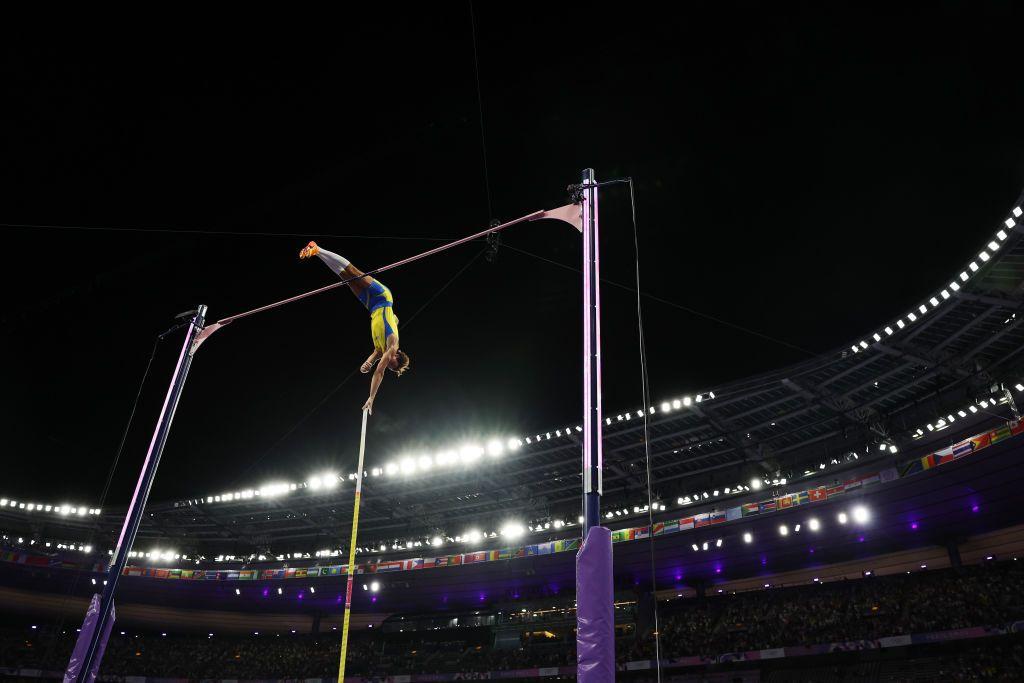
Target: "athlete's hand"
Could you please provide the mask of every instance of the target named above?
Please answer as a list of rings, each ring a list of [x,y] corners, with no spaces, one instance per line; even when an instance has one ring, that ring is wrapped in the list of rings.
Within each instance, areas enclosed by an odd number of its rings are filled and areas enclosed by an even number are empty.
[[[371,416],[372,414],[373,402],[374,398],[368,398],[364,404],[361,410],[368,412]]]

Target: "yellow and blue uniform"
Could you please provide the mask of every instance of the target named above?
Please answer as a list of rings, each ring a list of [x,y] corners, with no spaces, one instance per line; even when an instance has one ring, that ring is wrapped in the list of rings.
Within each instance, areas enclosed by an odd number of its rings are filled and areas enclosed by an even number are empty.
[[[378,351],[382,353],[387,349],[387,338],[392,334],[398,335],[398,319],[393,310],[394,300],[390,289],[374,279],[369,286],[357,296],[370,313],[371,335],[374,347]]]

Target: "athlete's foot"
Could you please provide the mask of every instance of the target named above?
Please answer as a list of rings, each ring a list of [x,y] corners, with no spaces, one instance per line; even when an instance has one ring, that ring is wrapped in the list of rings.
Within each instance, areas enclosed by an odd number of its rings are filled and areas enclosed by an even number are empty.
[[[319,253],[319,247],[315,241],[310,241],[307,246],[302,249],[299,254],[300,259],[306,259],[311,258],[315,256]]]

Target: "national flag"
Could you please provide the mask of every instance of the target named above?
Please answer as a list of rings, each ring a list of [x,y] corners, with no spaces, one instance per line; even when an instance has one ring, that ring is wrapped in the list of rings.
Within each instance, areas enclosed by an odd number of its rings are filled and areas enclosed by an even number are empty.
[[[1024,423],[1016,421],[1010,421],[1009,425],[1012,435],[1017,435],[1024,432]]]
[[[772,512],[776,511],[776,504],[775,500],[770,500],[768,501],[762,501],[758,503],[759,509],[759,513]]]
[[[959,458],[971,453],[975,450],[974,440],[970,438],[953,445],[953,458]]]
[[[708,524],[716,524],[721,523],[726,521],[728,517],[726,511],[720,511],[716,510],[709,513],[709,517]]]
[[[613,531],[611,535],[613,543],[621,542],[629,540],[628,535],[628,530],[616,530],[618,531]]]
[[[497,551],[497,560],[509,560],[513,558],[513,549],[507,548],[502,548]]]
[[[802,491],[790,495],[793,505],[801,505],[809,503],[809,493],[806,491]]]
[[[173,579],[177,580],[181,578],[181,571],[183,570],[177,569],[170,569],[166,578]]]
[[[302,578],[307,577],[308,573],[306,568],[297,568],[292,578]]]
[[[788,508],[792,506],[792,497],[788,495],[776,498],[777,507],[779,510]]]
[[[463,564],[469,564],[473,563],[482,562],[486,560],[486,553],[483,551],[478,551],[476,552],[463,554]]]
[[[636,529],[635,539],[642,539],[650,537],[650,527],[644,526]]]
[[[838,485],[827,487],[826,490],[827,497],[830,498],[843,493],[846,491],[846,486],[843,484],[838,484]]]
[[[678,520],[678,525],[677,530],[679,531],[686,530],[694,528],[695,518],[691,516],[691,517],[682,518]]]
[[[440,568],[448,566],[449,562],[449,556],[444,556],[435,558],[435,567]]]
[[[406,561],[406,570],[415,570],[422,569],[424,564],[423,558],[417,558]]]
[[[741,505],[742,515],[744,516],[755,515],[760,512],[758,503],[749,503]]]
[[[193,576],[195,570],[186,570],[181,570],[181,580],[191,580]]]
[[[726,520],[734,520],[739,519],[743,516],[741,507],[737,506],[737,507],[728,508],[725,512],[726,512]]]
[[[923,469],[930,469],[937,466],[936,455],[934,454],[930,454],[925,456],[920,459],[921,464]]]
[[[554,553],[554,542],[546,542],[544,543],[538,544],[538,555],[546,555]]]
[[[653,532],[654,536],[661,536],[664,532],[665,524],[660,522],[653,525]]]
[[[701,513],[693,516],[694,523],[694,528],[700,528],[706,526],[710,524],[710,513]]]
[[[986,442],[982,447],[1004,440],[1012,436],[1011,428],[1007,425],[993,430],[983,435],[979,435],[978,440],[984,439]]]
[[[664,523],[663,533],[667,534],[671,533],[675,533],[679,531],[679,526],[680,520],[672,520]]]
[[[822,502],[827,500],[828,495],[826,486],[820,486],[809,490],[808,495],[809,502]]]

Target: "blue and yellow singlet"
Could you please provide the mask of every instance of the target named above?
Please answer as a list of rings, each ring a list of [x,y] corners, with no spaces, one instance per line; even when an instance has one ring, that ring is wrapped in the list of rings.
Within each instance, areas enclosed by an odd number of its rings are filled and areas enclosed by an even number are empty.
[[[359,294],[359,298],[370,313],[371,335],[374,347],[378,351],[382,353],[387,349],[387,338],[392,334],[398,335],[398,320],[393,311],[393,298],[391,290],[373,278],[370,285]]]

